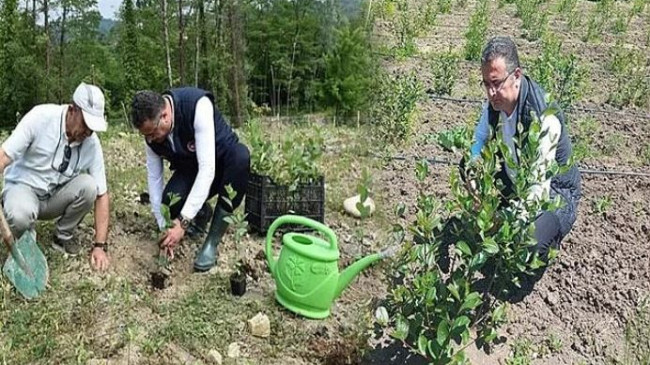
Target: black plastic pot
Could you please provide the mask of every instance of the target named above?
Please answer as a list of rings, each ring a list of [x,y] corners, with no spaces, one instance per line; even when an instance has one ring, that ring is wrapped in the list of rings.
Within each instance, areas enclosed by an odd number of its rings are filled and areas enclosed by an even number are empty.
[[[236,272],[230,275],[230,279],[231,291],[232,295],[237,296],[241,296],[245,294],[246,290],[246,274],[242,272]]]
[[[161,290],[167,288],[169,285],[169,275],[162,272],[157,271],[155,272],[151,272],[151,283],[154,288],[157,289]]]

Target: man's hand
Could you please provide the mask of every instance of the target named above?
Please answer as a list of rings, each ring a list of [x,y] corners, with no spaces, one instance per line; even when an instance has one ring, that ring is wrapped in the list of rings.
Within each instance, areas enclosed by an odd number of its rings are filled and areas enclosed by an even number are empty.
[[[174,226],[166,231],[160,242],[160,247],[165,250],[170,259],[174,258],[173,250],[185,235],[185,231],[182,227],[179,219],[174,219]]]
[[[109,265],[109,259],[107,253],[103,249],[99,247],[95,247],[91,252],[90,259],[92,267],[97,270],[102,271],[106,270]]]

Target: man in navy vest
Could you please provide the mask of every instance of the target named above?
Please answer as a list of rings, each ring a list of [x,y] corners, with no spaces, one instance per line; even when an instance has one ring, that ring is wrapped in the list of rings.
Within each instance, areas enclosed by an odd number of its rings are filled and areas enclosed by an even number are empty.
[[[540,116],[546,108],[545,92],[538,84],[525,75],[520,67],[516,46],[509,37],[494,37],[488,43],[482,52],[481,67],[483,82],[488,100],[484,107],[474,134],[474,143],[471,150],[472,158],[478,158],[482,148],[490,138],[495,138],[497,133],[501,133],[505,142],[516,162],[516,149],[514,141],[518,138],[517,124],[521,123],[525,131],[532,123],[531,110]],[[543,260],[547,260],[550,248],[558,248],[561,240],[569,233],[576,219],[577,209],[581,194],[579,171],[575,165],[566,172],[546,179],[545,171],[540,171],[541,180],[531,188],[526,199],[542,199],[546,197],[554,198],[559,195],[565,204],[557,210],[540,212],[535,221],[535,238],[537,242],[535,249]],[[562,111],[552,115],[541,118],[541,130],[549,132],[540,139],[540,160],[538,165],[541,170],[554,160],[560,165],[566,165],[572,152],[572,148]],[[509,196],[513,191],[513,183],[511,177],[515,172],[504,164],[498,176],[504,184],[504,196]],[[543,268],[533,280],[538,280],[544,272]]]
[[[166,230],[161,245],[173,259],[173,250],[192,225],[194,219],[210,210],[206,201],[215,195],[219,196],[206,239],[195,259],[194,268],[198,271],[207,271],[215,265],[218,245],[228,225],[224,218],[241,203],[246,191],[250,166],[250,156],[247,147],[240,143],[237,136],[227,124],[215,105],[213,94],[197,88],[186,87],[169,90],[161,94],[150,91],[141,91],[135,94],[132,104],[132,123],[146,139],[146,149],[149,193],[153,213],[160,228],[165,228],[165,221],[160,210],[161,202],[169,206],[171,193],[180,196],[180,201],[170,207],[170,215],[173,220],[172,227]],[[169,161],[173,173],[163,190],[163,159]],[[228,197],[226,188],[230,184],[237,194],[229,205],[224,199]]]

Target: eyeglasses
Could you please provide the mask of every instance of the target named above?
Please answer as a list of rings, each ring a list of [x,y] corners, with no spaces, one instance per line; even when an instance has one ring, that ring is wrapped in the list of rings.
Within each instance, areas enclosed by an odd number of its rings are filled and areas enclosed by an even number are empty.
[[[69,177],[73,177],[76,173],[77,167],[79,163],[80,155],[81,151],[80,151],[82,144],[75,148],[77,151],[76,155],[77,155],[74,168],[69,171],[72,155],[72,149],[69,145],[65,145],[63,152],[62,160],[58,167],[54,166],[54,161],[56,158],[57,153],[54,153],[52,159],[51,168],[58,172],[64,176]]]
[[[64,154],[63,159],[57,170],[60,174],[67,170],[70,161],[71,155],[71,147],[67,144],[64,149]]]
[[[488,81],[482,80],[481,82],[483,86],[486,90],[487,91],[493,90],[495,92],[493,93],[498,93],[504,87],[505,83],[509,77],[513,75],[516,70],[516,67],[515,70],[514,70],[507,74],[507,76],[501,80],[498,81],[494,83],[486,82]]]

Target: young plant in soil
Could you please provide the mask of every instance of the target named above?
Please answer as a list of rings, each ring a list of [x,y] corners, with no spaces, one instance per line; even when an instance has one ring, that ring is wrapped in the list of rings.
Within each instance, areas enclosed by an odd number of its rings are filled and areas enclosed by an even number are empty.
[[[362,174],[361,179],[357,186],[357,192],[360,196],[360,201],[356,205],[357,210],[360,212],[360,218],[361,222],[355,231],[355,235],[360,245],[363,245],[363,242],[365,234],[363,227],[363,223],[365,219],[369,217],[370,213],[370,207],[366,206],[365,204],[370,194],[372,187],[372,177],[368,171],[368,169],[364,167]]]
[[[171,261],[164,249],[160,249],[155,259],[156,266],[157,270],[151,273],[151,281],[153,286],[158,289],[164,289],[169,285],[168,281],[171,274]],[[170,200],[169,204],[161,204],[161,213],[164,219],[163,232],[174,226],[170,215],[170,208],[180,201],[180,196],[177,194],[169,193]]]
[[[555,35],[550,32],[544,35],[542,42],[542,52],[530,62],[530,66],[529,70],[531,77],[535,80],[551,94],[556,101],[563,107],[569,106],[580,98],[585,87],[587,72],[586,68],[580,65],[577,58],[574,54],[568,54],[562,50],[562,43]]]
[[[479,60],[487,31],[488,23],[487,11],[488,9],[488,2],[485,0],[479,0],[475,11],[472,15],[470,21],[469,28],[465,35],[466,40],[464,53],[465,55],[465,59],[469,61],[475,61]]]
[[[431,65],[434,82],[433,90],[438,95],[451,95],[455,82],[458,76],[458,65],[461,57],[454,51],[450,47],[448,51],[439,53],[434,55]]]
[[[396,75],[396,76],[384,74],[379,79],[378,91],[375,95],[370,112],[370,120],[373,120],[373,132],[376,137],[390,144],[395,144],[406,141],[410,137],[415,119],[417,103],[420,101],[424,94],[424,88],[422,84],[415,73],[405,75]]]
[[[497,329],[506,322],[507,298],[517,291],[525,277],[545,264],[531,249],[534,245],[534,220],[538,211],[556,209],[560,205],[558,199],[527,199],[529,190],[541,177],[538,168],[538,148],[542,134],[539,120],[535,117],[527,133],[523,133],[516,142],[519,150],[519,165],[514,162],[506,145],[499,136],[484,147],[479,159],[472,160],[469,151],[473,137],[469,127],[465,133],[450,134],[449,147],[463,150],[466,163],[463,169],[466,180],[461,180],[460,171],[452,170],[450,200],[443,203],[436,198],[435,192],[423,191],[429,170],[425,160],[416,165],[416,175],[420,189],[417,200],[415,220],[404,229],[412,238],[407,240],[399,257],[394,263],[394,273],[398,277],[391,283],[387,308],[377,310],[378,322],[386,326],[387,333],[434,364],[467,364],[464,349],[473,343],[485,348],[498,337]],[[499,156],[506,156],[505,163],[516,171],[513,177],[514,192],[512,196],[504,197],[501,192],[502,182],[494,177],[503,162]],[[566,168],[554,163],[547,167],[549,173],[554,174]],[[506,206],[501,205],[502,197],[511,202]],[[557,252],[552,251],[548,259],[553,260]],[[544,115],[557,111],[549,107]],[[474,329],[476,334],[473,338],[470,329]]]
[[[231,291],[233,295],[242,296],[246,291],[246,274],[243,268],[243,262],[244,256],[242,253],[242,246],[241,241],[248,229],[248,223],[246,220],[246,215],[243,211],[243,207],[241,206],[236,209],[230,214],[223,219],[234,229],[234,238],[236,250],[235,263],[235,269],[233,273],[230,277]],[[223,199],[232,210],[232,200],[236,197],[237,193],[229,184],[225,187],[228,197]]]
[[[308,132],[297,131],[288,133],[280,140],[271,140],[264,136],[263,128],[259,120],[253,120],[248,123],[247,134],[247,140],[251,148],[251,170],[259,175],[268,176],[275,184],[288,186],[290,191],[295,191],[300,184],[310,184],[321,176],[319,163],[323,150],[324,141],[319,129],[315,128]]]

